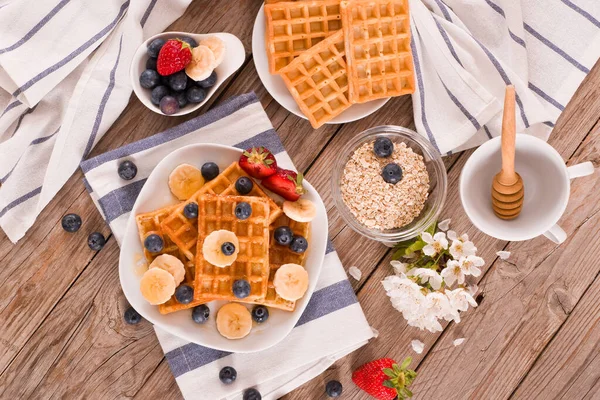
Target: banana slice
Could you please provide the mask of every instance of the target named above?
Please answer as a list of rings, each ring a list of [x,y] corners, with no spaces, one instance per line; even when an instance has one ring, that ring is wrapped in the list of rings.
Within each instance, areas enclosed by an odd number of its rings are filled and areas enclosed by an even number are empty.
[[[186,67],[185,70],[187,75],[195,81],[202,81],[210,76],[216,65],[215,55],[209,47],[202,45],[200,45],[192,49],[192,59]]]
[[[168,272],[160,268],[152,268],[145,272],[141,280],[140,285],[141,292],[144,298],[152,305],[158,305],[166,302],[174,295],[176,286],[174,277]]]
[[[226,49],[225,43],[219,38],[215,36],[212,36],[207,38],[200,40],[199,45],[207,46],[213,53],[215,57],[215,68],[223,61]]]
[[[171,255],[167,254],[163,254],[155,258],[150,265],[149,268],[158,268],[162,269],[166,271],[172,275],[175,281],[176,287],[184,280],[185,276],[185,269],[183,263],[177,258]]]
[[[307,199],[301,198],[294,202],[290,201],[285,201],[283,204],[283,212],[291,219],[298,222],[310,222],[315,218],[316,214],[316,208],[313,202]]]
[[[228,339],[240,339],[246,336],[250,333],[252,326],[252,319],[251,314],[245,306],[237,303],[228,303],[219,309],[216,319],[217,329],[221,335]]]
[[[285,300],[294,301],[298,300],[304,295],[308,288],[308,284],[309,280],[307,272],[300,264],[284,264],[276,271],[273,282],[276,293]]]
[[[181,164],[173,170],[169,176],[168,184],[171,191],[179,200],[187,200],[203,186],[205,181],[199,169],[189,164]]]
[[[209,234],[204,240],[202,250],[205,260],[211,264],[218,267],[225,267],[234,263],[239,252],[239,241],[237,237],[233,232],[225,230],[217,230]],[[228,255],[224,254],[222,248],[223,244],[228,242],[234,244],[234,250],[232,254]]]

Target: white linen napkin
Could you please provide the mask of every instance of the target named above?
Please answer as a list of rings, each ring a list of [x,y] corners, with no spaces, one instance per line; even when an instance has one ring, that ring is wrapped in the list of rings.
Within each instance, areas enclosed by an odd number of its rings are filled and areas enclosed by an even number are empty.
[[[22,0],[3,3],[0,9],[0,225],[12,242],[18,241],[33,224],[37,216],[55,195],[116,119],[127,104],[130,96],[129,67],[132,56],[144,39],[163,30],[184,12],[191,0],[46,0]]]
[[[181,391],[186,399],[241,399],[243,389],[255,386],[262,394],[264,400],[277,399],[321,373],[335,361],[365,344],[373,335],[333,246],[328,243],[324,264],[315,291],[295,328],[283,341],[264,351],[250,354],[233,354],[211,349],[190,343],[155,327],[158,338]],[[244,149],[255,146],[264,146],[276,154],[278,164],[285,168],[295,169],[290,159],[256,96],[251,93],[233,98],[204,114],[166,131],[98,156],[82,163],[87,188],[118,242],[122,240],[131,210],[142,186],[157,163],[174,150],[193,143],[220,143]],[[134,181],[124,181],[117,176],[117,165],[124,160],[132,160],[139,169]],[[219,371],[225,366],[233,366],[238,372],[238,379],[232,385],[223,385],[218,379]]]
[[[517,130],[547,139],[558,117],[583,79],[600,56],[600,0],[410,0],[412,43],[417,90],[413,95],[414,119],[418,132],[429,138],[442,154],[477,146],[492,137],[500,134],[504,89],[507,84],[515,85],[517,96]]]

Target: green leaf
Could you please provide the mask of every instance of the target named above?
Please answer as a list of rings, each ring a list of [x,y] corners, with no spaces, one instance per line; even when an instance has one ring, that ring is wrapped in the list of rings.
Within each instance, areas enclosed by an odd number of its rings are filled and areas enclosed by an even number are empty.
[[[395,247],[396,251],[393,253],[392,258],[393,260],[397,260],[405,256],[406,254],[406,252],[405,252],[408,246],[404,247],[399,247],[401,248]]]
[[[389,368],[384,368],[382,371],[384,374],[391,378],[394,378],[395,376],[394,370],[393,370]]]
[[[411,391],[407,388],[403,388],[404,394],[409,397],[412,397],[413,395],[412,391]]]
[[[410,364],[412,361],[412,357],[409,356],[403,361],[400,368],[403,370],[407,369]]]
[[[406,249],[405,254],[409,254],[414,252],[419,251],[423,249],[424,246],[425,248],[426,243],[420,239],[419,239],[416,241]]]
[[[392,365],[392,367],[394,371],[396,374],[400,374],[402,372],[399,366],[396,363]]]
[[[389,380],[387,380],[383,382],[383,386],[390,388],[395,389],[395,387],[393,383]]]
[[[435,222],[424,231],[427,232],[431,234],[433,236],[435,234],[437,227],[437,221]]]

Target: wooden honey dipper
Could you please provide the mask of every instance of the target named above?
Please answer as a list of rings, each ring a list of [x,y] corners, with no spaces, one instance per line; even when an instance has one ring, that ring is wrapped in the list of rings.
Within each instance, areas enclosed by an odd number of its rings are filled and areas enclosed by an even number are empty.
[[[522,209],[524,196],[524,186],[521,176],[515,170],[516,123],[515,120],[515,90],[513,85],[506,86],[502,126],[501,146],[502,162],[502,168],[500,172],[494,176],[492,187],[492,204],[495,215],[500,218],[506,220],[510,220],[516,218],[520,213]]]

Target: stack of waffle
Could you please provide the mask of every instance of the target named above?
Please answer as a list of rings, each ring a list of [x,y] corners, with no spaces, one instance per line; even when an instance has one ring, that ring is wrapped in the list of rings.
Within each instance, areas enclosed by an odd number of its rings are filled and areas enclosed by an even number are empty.
[[[292,221],[284,215],[280,207],[254,182],[252,191],[243,197],[235,190],[235,183],[238,178],[244,176],[252,179],[234,162],[214,179],[208,182],[188,200],[156,211],[137,215],[136,219],[142,244],[149,234],[158,234],[164,241],[163,251],[156,253],[151,253],[145,250],[146,261],[150,263],[161,254],[173,255],[183,263],[186,271],[184,283],[194,288],[194,300],[187,304],[181,304],[173,296],[168,302],[159,305],[159,311],[164,314],[190,308],[215,300],[242,301],[246,303],[259,304],[292,312],[295,307],[295,302],[282,299],[275,292],[273,282],[275,272],[281,265],[291,263],[304,265],[305,253],[299,254],[277,244],[273,238],[273,231],[279,226],[288,225],[294,233],[308,238],[309,224]],[[226,267],[216,267],[205,260],[201,250],[204,239],[213,232],[219,230],[227,230],[233,232],[239,240],[239,251],[235,263]],[[244,279],[250,283],[251,291],[249,296],[240,300],[233,295],[232,284],[237,279]],[[239,220],[234,214],[235,206],[241,202],[249,203],[253,209],[251,217],[245,220]],[[198,203],[198,219],[187,219],[184,214],[185,205],[192,202]]]
[[[398,96],[414,92],[413,60],[410,45],[410,26],[408,0],[309,0],[289,1],[267,0],[264,8],[266,19],[266,46],[270,72],[281,76],[293,97],[314,128],[318,128],[341,113],[353,104],[362,103],[381,98]]]

